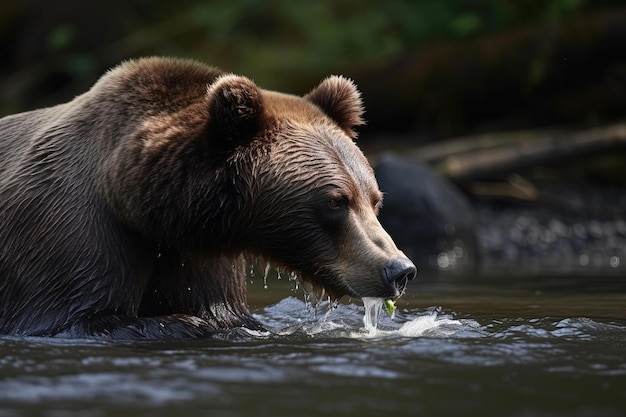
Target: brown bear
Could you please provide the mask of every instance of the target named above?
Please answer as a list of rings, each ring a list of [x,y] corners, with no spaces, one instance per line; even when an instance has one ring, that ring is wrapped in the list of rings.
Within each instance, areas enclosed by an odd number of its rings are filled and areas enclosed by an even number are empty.
[[[354,128],[363,123],[361,95],[351,81],[340,76],[329,77],[303,97],[259,89],[250,79],[186,60],[148,58],[126,62],[108,72],[87,92],[64,104],[1,118],[0,123],[0,334],[133,339],[201,337],[220,329],[242,326],[261,328],[248,311],[246,300],[245,258],[264,259],[298,273],[299,278],[336,300],[342,296],[391,298],[400,296],[417,271],[376,220],[382,197],[368,161],[354,143]]]

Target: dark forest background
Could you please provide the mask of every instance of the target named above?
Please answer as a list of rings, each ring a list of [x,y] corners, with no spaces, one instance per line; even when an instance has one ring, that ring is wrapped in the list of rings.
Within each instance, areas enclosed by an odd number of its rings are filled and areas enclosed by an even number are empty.
[[[341,73],[354,78],[365,95],[369,124],[362,133],[387,131],[409,134],[416,142],[431,141],[469,133],[560,125],[588,127],[623,119],[626,94],[626,8],[621,1],[599,0],[412,0],[304,1],[216,0],[212,1],[112,0],[93,2],[65,0],[3,2],[0,6],[0,114],[4,115],[68,100],[91,86],[103,71],[126,59],[146,55],[165,55],[195,58],[228,71],[245,74],[264,87],[303,94],[328,73]]]
[[[561,130],[578,131],[623,122],[626,96],[626,5],[617,0],[343,0],[329,1],[259,0],[167,1],[163,0],[49,1],[26,0],[0,3],[0,116],[66,101],[88,89],[104,71],[124,60],[149,54],[194,58],[228,71],[247,75],[263,87],[302,95],[329,74],[338,73],[354,78],[364,95],[368,125],[361,129],[361,144],[369,154],[388,148],[403,151],[441,143],[448,139],[496,132]],[[584,176],[624,184],[626,160],[621,153],[626,136],[599,147],[605,155],[575,168],[587,167]],[[475,167],[469,173],[454,174],[436,159],[427,161],[439,165],[441,173],[464,178],[472,177]],[[501,176],[502,166],[493,167],[487,162],[484,178]],[[558,159],[552,151],[540,156],[539,161]],[[471,141],[462,148],[471,150],[484,145]],[[575,157],[586,153],[588,148],[576,148]],[[448,158],[454,150],[435,151]],[[531,158],[520,165],[534,164],[537,160]],[[465,160],[478,160],[472,153]]]

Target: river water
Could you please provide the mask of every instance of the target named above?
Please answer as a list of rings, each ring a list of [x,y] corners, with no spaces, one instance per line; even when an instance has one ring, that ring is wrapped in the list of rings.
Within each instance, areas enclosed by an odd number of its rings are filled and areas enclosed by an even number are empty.
[[[252,333],[240,330],[221,334],[210,340],[166,342],[116,342],[0,337],[0,416],[96,417],[105,416],[318,416],[322,415],[371,416],[621,416],[626,415],[626,287],[615,278],[610,279],[516,281],[507,285],[479,282],[412,283],[412,291],[397,303],[398,308],[393,319],[382,311],[377,329],[368,331],[363,327],[364,307],[360,301],[348,300],[332,309],[326,302],[315,308],[304,302],[302,292],[285,283],[250,284],[250,302],[256,316],[270,329],[268,333]]]

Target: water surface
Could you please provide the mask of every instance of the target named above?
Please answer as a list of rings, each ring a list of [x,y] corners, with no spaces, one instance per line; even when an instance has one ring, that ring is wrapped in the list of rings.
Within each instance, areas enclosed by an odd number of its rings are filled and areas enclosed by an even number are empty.
[[[165,342],[116,342],[0,337],[0,416],[318,416],[322,415],[389,416],[621,416],[626,414],[626,295],[620,283],[596,281],[573,287],[549,281],[502,286],[452,283],[421,285],[400,301],[393,320],[383,312],[376,332],[367,332],[363,325],[364,308],[359,301],[346,302],[331,310],[324,303],[316,309],[304,303],[302,293],[287,285],[270,283],[267,291],[258,282],[250,285],[252,306],[257,317],[270,328],[268,333],[254,333],[241,330],[219,334],[212,340]]]

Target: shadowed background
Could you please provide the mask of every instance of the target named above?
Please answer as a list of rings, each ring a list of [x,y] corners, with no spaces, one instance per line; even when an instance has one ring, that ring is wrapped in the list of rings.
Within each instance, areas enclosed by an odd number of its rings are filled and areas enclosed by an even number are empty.
[[[353,77],[363,91],[368,109],[369,131],[419,132],[414,141],[433,140],[479,131],[570,124],[588,126],[623,118],[621,104],[626,94],[626,59],[622,53],[626,44],[626,9],[620,1],[597,0],[509,1],[483,0],[392,0],[384,2],[370,0],[313,2],[278,0],[198,1],[112,0],[105,2],[80,2],[68,0],[5,2],[0,7],[1,64],[0,113],[6,114],[65,101],[89,87],[103,71],[125,59],[147,55],[169,55],[195,58],[233,72],[247,74],[263,87],[302,94],[328,73],[340,73]]]

